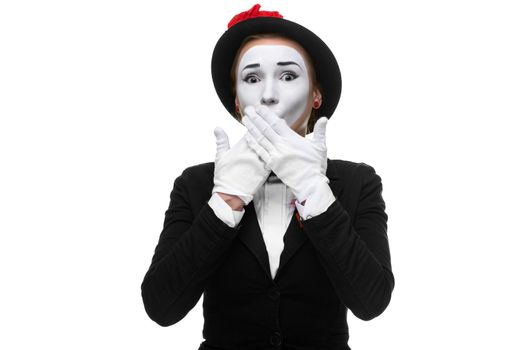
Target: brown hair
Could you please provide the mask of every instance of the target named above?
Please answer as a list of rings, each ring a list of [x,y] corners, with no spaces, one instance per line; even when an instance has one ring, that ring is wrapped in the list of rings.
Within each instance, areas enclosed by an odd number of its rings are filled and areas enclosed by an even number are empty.
[[[255,39],[272,38],[284,38],[293,41],[303,49],[305,58],[313,88],[317,88],[323,95],[323,91],[321,86],[318,82],[312,59],[306,50],[297,42],[283,35],[276,33],[267,33],[263,34],[257,34],[248,36],[244,39],[236,53],[230,72],[232,96],[236,96],[236,70],[240,57],[240,53],[243,47],[249,42]],[[308,122],[306,133],[307,134],[311,132],[318,118],[317,110],[312,108]],[[240,122],[242,117],[241,112],[235,111],[235,119]]]

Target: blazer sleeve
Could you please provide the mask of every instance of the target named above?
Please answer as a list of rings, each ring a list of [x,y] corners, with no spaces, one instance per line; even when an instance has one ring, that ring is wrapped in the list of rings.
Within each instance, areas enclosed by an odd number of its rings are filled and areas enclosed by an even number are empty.
[[[183,319],[199,300],[211,275],[221,264],[239,229],[230,227],[218,218],[209,204],[205,203],[196,215],[191,211],[189,196],[191,196],[190,187],[191,180],[187,168],[175,181],[170,197],[169,207],[165,213],[164,225],[149,268],[141,285],[141,293],[146,312],[151,319],[160,325],[166,327],[174,324]]]
[[[358,318],[367,321],[379,316],[389,304],[395,283],[392,271],[387,233],[387,221],[388,217],[385,211],[385,203],[382,197],[382,185],[380,176],[376,174],[374,168],[364,163],[360,166],[362,173],[362,183],[356,213],[355,220],[351,220],[350,216],[337,199],[324,213],[303,221],[304,230],[316,248],[321,263],[324,267],[330,280],[342,302]]]

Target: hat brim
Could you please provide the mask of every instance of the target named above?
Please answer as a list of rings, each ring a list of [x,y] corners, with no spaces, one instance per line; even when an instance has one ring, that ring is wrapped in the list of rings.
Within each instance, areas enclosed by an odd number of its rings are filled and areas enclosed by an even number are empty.
[[[296,41],[308,52],[312,59],[318,82],[321,86],[323,94],[322,103],[318,111],[318,115],[330,118],[337,106],[341,92],[341,73],[336,59],[329,47],[315,34],[306,28],[294,22],[280,18],[270,17],[258,17],[242,21],[229,28],[219,39],[213,52],[211,66],[213,83],[216,91],[222,103],[231,115],[235,117],[235,96],[233,95],[231,78],[230,74],[235,56],[243,41],[246,37],[255,34],[276,33]]]

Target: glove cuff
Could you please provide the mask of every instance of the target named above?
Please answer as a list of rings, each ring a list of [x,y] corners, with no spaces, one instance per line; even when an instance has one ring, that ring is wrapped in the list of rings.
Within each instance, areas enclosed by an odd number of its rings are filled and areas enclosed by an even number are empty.
[[[253,199],[252,195],[245,194],[233,189],[229,189],[222,186],[215,186],[212,190],[212,195],[215,193],[219,192],[224,193],[229,195],[233,195],[237,196],[243,201],[245,206],[249,204]]]
[[[324,185],[322,184],[328,184],[329,180],[326,175],[320,174],[313,179],[310,179],[302,188],[295,193],[297,200],[301,203],[311,197],[315,193],[320,189],[318,188]]]

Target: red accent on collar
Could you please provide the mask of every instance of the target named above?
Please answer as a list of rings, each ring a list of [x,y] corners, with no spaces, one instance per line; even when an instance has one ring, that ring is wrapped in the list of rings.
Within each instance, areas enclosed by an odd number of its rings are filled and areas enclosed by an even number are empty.
[[[261,17],[269,17],[284,18],[278,11],[258,11],[261,6],[260,4],[255,4],[251,9],[240,13],[236,15],[232,18],[228,24],[228,30],[232,26],[244,20],[252,18]]]
[[[295,212],[295,215],[301,229],[303,229],[304,225],[302,222],[301,218],[298,212]]]
[[[292,207],[294,207],[295,209],[296,205],[295,203],[297,199],[295,198],[293,199],[292,199],[290,203]],[[302,200],[304,201],[299,203],[304,206],[306,201],[307,200]]]

